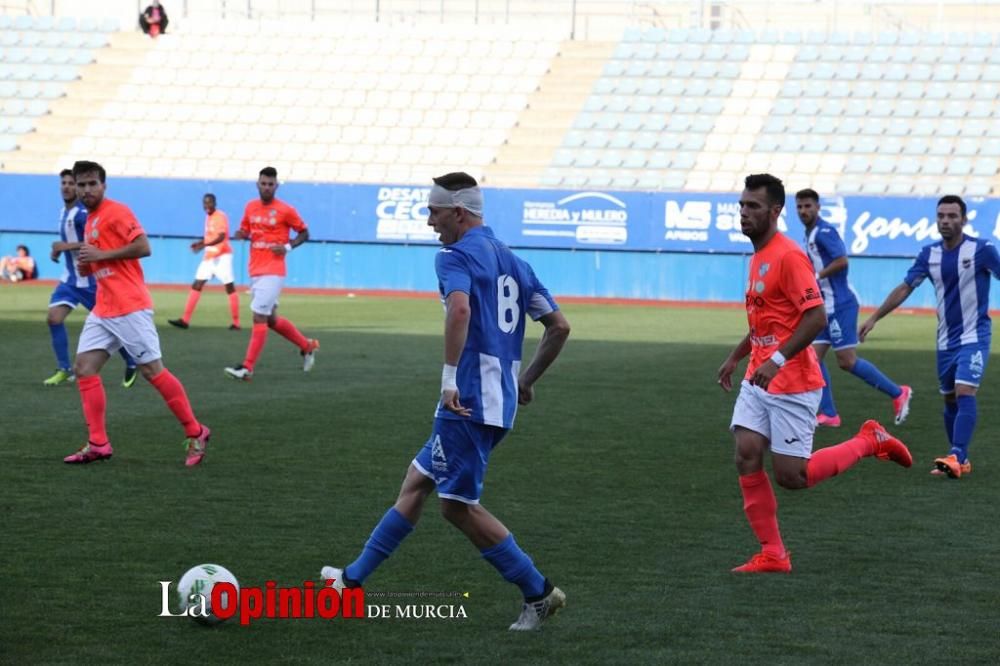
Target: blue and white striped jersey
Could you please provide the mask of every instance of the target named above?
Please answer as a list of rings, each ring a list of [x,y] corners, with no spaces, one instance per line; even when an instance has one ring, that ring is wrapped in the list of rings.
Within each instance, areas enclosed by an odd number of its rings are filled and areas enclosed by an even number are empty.
[[[819,218],[807,236],[806,251],[814,269],[818,273],[836,259],[846,256],[846,248],[835,226]],[[858,299],[848,280],[848,267],[828,277],[820,279],[819,283],[826,313],[830,314],[853,307],[858,307]]]
[[[991,335],[991,321],[988,313],[989,303],[990,276],[1000,279],[1000,255],[992,242],[963,235],[963,241],[953,250],[945,250],[942,241],[924,247],[909,270],[904,280],[913,289],[929,276],[936,292],[938,325],[937,345],[939,350],[951,350],[963,345],[975,343],[989,343]]]
[[[471,421],[506,428],[513,427],[518,397],[518,379],[526,324],[525,313],[535,320],[559,308],[535,274],[530,265],[518,257],[485,226],[470,229],[458,242],[441,248],[436,257],[435,266],[442,298],[457,290],[469,294],[471,313],[467,340],[458,365],[457,378],[461,404],[471,410]],[[435,417],[450,419],[464,419],[442,408],[439,402]]]
[[[87,210],[79,201],[70,206],[63,208],[60,217],[60,237],[63,242],[71,243],[82,242],[84,237],[84,229],[87,219]],[[78,257],[78,251],[66,251],[62,253],[64,266],[60,280],[64,283],[79,288],[90,289],[97,288],[94,276],[80,277],[77,273],[76,265]]]

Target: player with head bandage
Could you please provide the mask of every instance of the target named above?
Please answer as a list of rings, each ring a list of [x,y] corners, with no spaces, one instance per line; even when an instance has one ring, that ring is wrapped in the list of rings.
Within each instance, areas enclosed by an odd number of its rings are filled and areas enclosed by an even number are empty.
[[[524,597],[522,612],[510,630],[533,630],[565,604],[565,595],[542,575],[505,526],[479,503],[490,453],[512,428],[518,404],[525,405],[532,401],[534,384],[557,357],[569,335],[570,325],[529,264],[514,255],[483,222],[483,196],[474,178],[464,173],[452,173],[435,179],[428,199],[429,223],[443,244],[435,263],[441,296],[446,305],[444,355],[440,395],[432,433],[409,467],[397,500],[376,526],[359,557],[345,568],[323,567],[322,576],[340,586],[360,586],[414,528],[430,493],[436,489],[445,518],[463,532],[505,579],[519,587]],[[526,320],[526,314],[546,327],[532,362],[522,371],[521,356]]]

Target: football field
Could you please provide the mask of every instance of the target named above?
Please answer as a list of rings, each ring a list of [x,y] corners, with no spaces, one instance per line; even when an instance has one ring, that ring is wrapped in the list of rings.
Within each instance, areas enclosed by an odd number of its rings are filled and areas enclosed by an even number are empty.
[[[183,617],[161,617],[161,581],[175,581],[191,566],[209,561],[229,568],[244,586],[297,586],[317,578],[321,565],[349,563],[395,496],[407,465],[430,431],[442,360],[442,307],[436,299],[284,295],[280,311],[322,344],[314,372],[304,375],[298,350],[272,332],[251,383],[229,380],[222,368],[241,361],[249,335],[247,300],[243,294],[244,331],[230,332],[225,296],[207,289],[188,331],[165,324],[183,310],[185,290],[154,291],[164,362],[185,385],[196,413],[214,432],[204,464],[185,469],[182,431],[155,390],[141,379],[129,391],[121,387],[122,361],[114,356],[104,369],[113,460],[84,466],[63,465],[62,458],[83,445],[86,435],[76,386],[42,387],[55,367],[44,318],[50,286],[0,286],[0,342],[3,350],[0,401],[6,455],[0,468],[2,601],[0,607],[0,663],[444,663],[467,664],[859,663],[890,664],[997,661],[1000,531],[996,526],[1000,428],[1000,364],[987,369],[972,449],[973,474],[957,482],[929,476],[931,460],[946,452],[934,362],[934,317],[896,313],[881,323],[859,353],[915,391],[910,419],[893,428],[890,400],[834,366],[831,371],[844,428],[817,432],[817,449],[850,437],[865,418],[878,418],[911,447],[916,463],[908,470],[870,458],[812,490],[776,490],[783,536],[793,558],[793,574],[741,577],[728,572],[758,548],[744,516],[727,426],[735,397],[715,385],[716,370],[746,329],[741,308],[710,309],[564,304],[573,331],[564,353],[537,386],[535,402],[519,411],[516,428],[493,454],[482,503],[505,522],[542,571],[567,593],[568,606],[536,635],[507,632],[520,611],[520,597],[439,514],[433,501],[412,536],[367,582],[366,604],[391,606],[388,619],[263,619],[206,629]],[[453,618],[400,617],[395,606],[429,605]],[[69,316],[71,350],[82,326],[83,312]],[[524,361],[532,354],[541,326],[530,325]]]

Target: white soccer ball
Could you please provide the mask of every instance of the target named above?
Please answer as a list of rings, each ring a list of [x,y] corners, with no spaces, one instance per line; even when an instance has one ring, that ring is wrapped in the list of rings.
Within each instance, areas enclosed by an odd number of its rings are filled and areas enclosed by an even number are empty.
[[[226,568],[216,564],[201,564],[190,569],[181,578],[177,585],[180,609],[195,621],[205,624],[212,625],[219,624],[222,620],[212,612],[211,603],[212,590],[216,584],[223,582],[233,584],[238,594],[239,584],[234,575]],[[228,593],[223,593],[226,609],[237,603],[237,599],[228,599]]]

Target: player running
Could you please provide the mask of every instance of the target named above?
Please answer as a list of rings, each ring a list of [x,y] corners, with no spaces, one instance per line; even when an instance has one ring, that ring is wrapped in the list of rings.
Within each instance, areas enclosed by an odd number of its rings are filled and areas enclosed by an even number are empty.
[[[778,231],[777,222],[785,202],[783,182],[769,174],[748,175],[740,201],[741,230],[754,244],[745,297],[749,332],[718,369],[718,382],[725,392],[732,390],[732,375],[741,359],[751,356],[733,412],[731,427],[735,442],[735,459],[747,518],[761,546],[761,551],[731,571],[739,573],[790,573],[792,566],[778,527],[776,498],[764,467],[764,453],[769,449],[776,483],[787,489],[809,488],[852,467],[863,458],[873,456],[910,468],[913,460],[906,446],[873,420],[866,421],[853,439],[812,453],[817,410],[823,382],[811,341],[828,324],[822,298],[811,265],[799,246]]]
[[[113,450],[106,431],[106,397],[99,373],[112,352],[124,347],[136,359],[139,371],[159,393],[184,429],[187,467],[197,465],[203,460],[211,431],[196,419],[182,384],[162,363],[158,336],[153,319],[152,300],[145,283],[139,259],[151,255],[148,238],[135,216],[125,205],[105,198],[106,171],[96,162],[80,161],[74,164],[73,173],[81,200],[88,211],[83,243],[79,249],[79,274],[93,276],[97,282],[96,304],[84,323],[75,360],[75,370],[88,432],[88,442],[75,453],[64,458],[65,463],[82,464],[112,458]]]
[[[275,197],[278,186],[276,168],[266,167],[259,172],[257,184],[259,198],[247,204],[236,238],[251,240],[249,271],[251,279],[253,326],[251,336],[243,363],[225,369],[226,374],[235,379],[248,381],[252,378],[257,361],[265,345],[269,327],[298,347],[303,358],[303,371],[310,372],[315,364],[315,353],[320,347],[318,340],[306,338],[293,323],[277,314],[278,301],[286,273],[286,255],[309,239],[308,229],[294,208]],[[290,240],[290,230],[297,231],[296,237]]]
[[[414,529],[430,493],[436,489],[444,517],[461,531],[508,582],[518,586],[524,598],[521,614],[510,630],[532,630],[565,605],[565,594],[548,581],[502,523],[479,503],[490,454],[512,428],[518,404],[526,405],[534,399],[533,386],[559,354],[569,334],[569,324],[530,266],[507,248],[482,221],[483,198],[476,181],[466,173],[452,173],[435,179],[429,198],[429,223],[440,236],[442,247],[434,261],[441,295],[446,304],[444,358],[440,395],[432,433],[410,465],[396,501],[377,524],[359,557],[345,568],[324,567],[320,574],[340,587],[360,586]],[[546,327],[531,364],[521,371],[520,365],[526,314]]]

